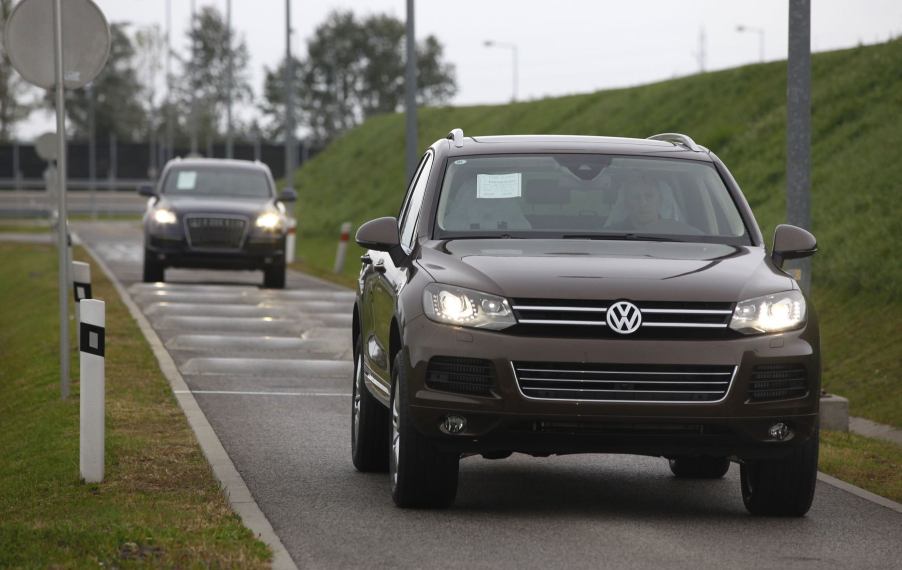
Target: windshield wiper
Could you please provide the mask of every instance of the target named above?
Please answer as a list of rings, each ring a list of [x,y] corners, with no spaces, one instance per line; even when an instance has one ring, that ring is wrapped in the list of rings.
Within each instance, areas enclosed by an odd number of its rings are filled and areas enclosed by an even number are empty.
[[[650,234],[627,233],[621,234],[566,234],[561,237],[565,239],[609,240],[644,241],[667,242],[678,242],[683,241],[677,239]]]

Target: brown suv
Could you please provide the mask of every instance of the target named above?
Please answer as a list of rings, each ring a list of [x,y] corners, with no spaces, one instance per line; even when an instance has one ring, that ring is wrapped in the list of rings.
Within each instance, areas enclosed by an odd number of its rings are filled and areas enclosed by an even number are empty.
[[[736,182],[718,157],[683,134],[663,134],[644,139],[562,136],[498,136],[465,138],[458,128],[424,153],[397,217],[375,219],[360,227],[356,239],[365,248],[353,318],[355,361],[352,437],[353,463],[361,471],[389,470],[394,501],[401,506],[448,506],[455,498],[459,458],[474,454],[501,459],[516,451],[538,456],[591,452],[626,453],[666,457],[676,477],[721,478],[732,460],[740,464],[742,496],[750,513],[801,516],[811,507],[817,472],[820,369],[818,325],[813,309],[793,279],[780,269],[784,259],[813,255],[817,243],[810,233],[789,225],[777,227],[771,253]]]

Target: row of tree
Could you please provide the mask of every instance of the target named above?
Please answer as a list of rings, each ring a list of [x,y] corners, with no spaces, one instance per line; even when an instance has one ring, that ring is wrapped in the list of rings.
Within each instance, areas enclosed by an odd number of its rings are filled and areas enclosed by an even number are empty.
[[[256,97],[250,81],[248,47],[244,38],[229,29],[221,13],[211,5],[200,9],[187,33],[185,50],[171,53],[175,65],[166,78],[167,46],[159,26],[136,29],[125,23],[111,24],[112,39],[110,57],[104,70],[89,87],[68,92],[67,111],[74,137],[86,138],[92,135],[102,140],[114,135],[124,141],[165,140],[170,128],[176,145],[222,140],[226,132],[225,109],[228,99],[228,68],[231,59],[233,107],[253,110],[248,119],[233,121],[233,131],[238,139],[264,138],[275,141],[284,139],[284,59],[273,69],[266,68],[261,98]],[[293,60],[296,122],[314,144],[323,144],[374,114],[400,111],[404,92],[404,23],[389,15],[374,15],[361,18],[350,12],[336,11],[319,26],[307,44],[307,57]],[[52,97],[25,85],[0,52],[0,142],[12,138],[16,126],[36,110],[53,106]],[[431,35],[417,45],[419,105],[435,105],[447,102],[456,92],[454,67],[443,59],[443,46]],[[14,0],[0,0],[3,22],[8,17]]]

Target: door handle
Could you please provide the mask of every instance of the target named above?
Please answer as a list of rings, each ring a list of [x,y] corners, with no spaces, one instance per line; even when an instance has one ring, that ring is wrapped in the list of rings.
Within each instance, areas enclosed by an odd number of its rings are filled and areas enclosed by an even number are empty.
[[[371,256],[368,254],[364,254],[360,256],[360,260],[363,265],[369,265],[373,263]]]
[[[383,259],[378,259],[373,265],[374,270],[379,273],[385,273],[386,270]]]

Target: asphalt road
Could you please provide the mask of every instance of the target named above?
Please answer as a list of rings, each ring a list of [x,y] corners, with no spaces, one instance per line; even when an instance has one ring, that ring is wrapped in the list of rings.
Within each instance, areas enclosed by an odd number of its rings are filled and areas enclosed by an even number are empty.
[[[400,568],[805,568],[900,568],[902,559],[902,515],[821,482],[811,512],[803,519],[751,518],[742,506],[737,465],[721,480],[709,482],[675,480],[663,459],[609,455],[566,456],[538,459],[520,455],[496,461],[470,457],[462,461],[457,506],[445,511],[399,510],[391,502],[387,476],[358,474],[350,462],[350,399],[351,381],[350,310],[354,299],[350,292],[297,273],[290,273],[286,291],[261,290],[261,273],[167,270],[165,286],[140,284],[141,236],[138,224],[121,222],[75,224],[76,232],[105,259],[157,331],[253,495],[299,568],[387,567]]]

